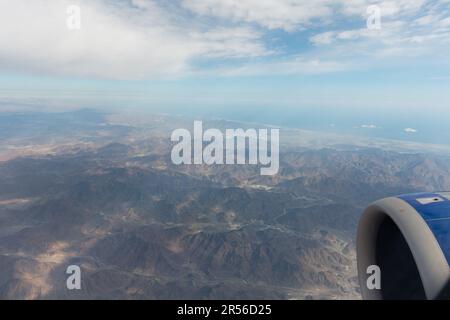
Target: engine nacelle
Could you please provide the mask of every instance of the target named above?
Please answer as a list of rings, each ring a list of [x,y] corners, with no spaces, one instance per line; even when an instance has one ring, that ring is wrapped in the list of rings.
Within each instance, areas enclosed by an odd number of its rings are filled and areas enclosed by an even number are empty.
[[[363,299],[373,300],[446,299],[450,298],[450,269],[449,265],[450,257],[450,192],[405,195],[397,197],[388,198],[375,202],[366,209],[360,220],[357,237],[357,252],[358,274]],[[371,266],[379,266],[381,287],[373,288],[368,285],[370,275]]]

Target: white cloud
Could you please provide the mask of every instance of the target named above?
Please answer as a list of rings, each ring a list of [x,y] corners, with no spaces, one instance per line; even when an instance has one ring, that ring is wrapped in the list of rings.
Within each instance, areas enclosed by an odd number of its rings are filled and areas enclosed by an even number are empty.
[[[337,1],[323,0],[308,1],[298,0],[182,0],[183,6],[195,13],[205,16],[211,16],[236,22],[255,23],[263,27],[270,29],[282,29],[292,31],[303,26],[308,25],[314,19],[321,19],[329,17],[333,14],[332,4]]]
[[[445,28],[450,27],[450,17],[446,18],[445,18],[441,20],[438,22],[440,27],[444,27]]]
[[[352,53],[360,58],[383,59],[401,57],[430,57],[444,59],[449,54],[450,33],[448,13],[449,1],[443,1],[439,2],[423,0],[392,0],[377,2],[381,9],[381,30],[370,30],[363,25],[359,28],[351,29],[344,29],[338,26],[335,30],[318,33],[310,37],[310,42],[318,48],[325,48],[329,51],[332,50],[334,54],[342,54],[349,57]],[[360,6],[367,1],[355,1],[354,6],[348,5],[345,11],[355,13],[361,10]]]
[[[192,59],[205,56],[228,57],[253,57],[267,54],[264,44],[260,40],[260,34],[247,27],[220,29],[187,27],[180,23],[175,23],[168,13],[153,1],[133,0],[134,8],[128,5],[97,0],[85,0],[75,1],[81,7],[81,30],[72,31],[67,28],[67,7],[75,2],[63,0],[18,0],[12,1],[0,0],[0,20],[2,24],[0,31],[0,68],[4,70],[49,74],[116,79],[142,79],[156,77],[173,77],[190,71]]]
[[[198,32],[192,33],[192,39],[201,44],[202,52],[205,57],[217,57],[240,58],[258,57],[267,55],[271,53],[265,46],[261,39],[263,35],[260,33],[250,28],[240,27],[233,28],[231,27],[226,28],[225,27],[212,29],[204,32]]]
[[[317,34],[311,37],[310,40],[313,44],[318,45],[330,44],[334,42],[336,37],[335,34],[335,32],[331,31],[327,31],[329,32],[325,32]]]
[[[418,131],[417,129],[409,128],[405,128],[404,131],[406,133],[417,133]]]
[[[330,20],[337,19],[341,16],[348,17],[361,17],[366,18],[368,6],[375,4],[379,6],[384,17],[391,16],[400,16],[418,12],[427,4],[428,0],[381,0],[377,1],[369,0],[354,0],[350,1],[346,0],[290,0],[181,0],[183,6],[195,13],[202,16],[210,16],[233,21],[238,22],[254,23],[269,29],[283,29],[287,31],[295,31],[315,24],[321,25],[330,23]]]
[[[144,27],[129,22],[119,14],[120,8],[106,7],[99,2],[80,2],[82,22],[80,31],[70,31],[66,25],[67,16],[66,9],[72,2],[67,1],[43,0],[26,1],[18,0],[14,1],[0,0],[0,20],[2,24],[0,31],[0,58],[1,67],[27,71],[69,75],[114,78],[140,78],[148,75],[175,74],[185,69],[187,59],[199,49],[193,44],[186,45],[186,40],[157,26]]]
[[[341,71],[370,64],[364,58],[386,59],[394,57],[434,56],[448,60],[450,37],[450,24],[444,8],[450,3],[445,0],[378,0],[382,13],[382,28],[379,32],[365,29],[366,9],[374,0],[178,0],[174,1],[148,0],[109,1],[105,0],[0,0],[0,71],[114,79],[142,79],[180,76],[195,73],[217,72],[221,75],[230,76],[274,74],[309,74]],[[310,38],[313,48],[295,48],[290,37],[287,44],[282,37],[273,36],[270,30],[277,29],[286,31],[301,42],[306,35],[305,28],[310,28],[309,33],[320,30]],[[82,11],[82,30],[72,32],[66,28],[67,6],[78,4]],[[359,28],[345,29],[347,19],[353,24],[358,21]],[[282,53],[286,48],[290,53],[290,57]],[[201,64],[216,59],[218,63]]]
[[[372,124],[365,124],[361,125],[361,128],[368,129],[375,129],[380,128],[376,125]]]
[[[269,62],[252,63],[248,63],[238,67],[228,67],[221,70],[212,70],[215,74],[226,77],[245,76],[276,75],[295,75],[300,74],[307,75],[339,72],[348,69],[348,66],[340,62],[329,60],[309,59],[302,57],[293,57],[293,58]]]

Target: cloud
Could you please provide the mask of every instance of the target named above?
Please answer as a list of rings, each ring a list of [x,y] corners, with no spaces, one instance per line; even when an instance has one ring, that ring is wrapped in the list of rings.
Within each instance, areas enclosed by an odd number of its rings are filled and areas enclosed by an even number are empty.
[[[16,0],[12,2],[7,0],[0,0],[0,20],[2,24],[0,31],[0,68],[4,70],[34,73],[115,79],[143,79],[157,77],[174,77],[190,72],[192,59],[211,56],[232,58],[241,57],[253,57],[267,54],[264,43],[260,41],[260,34],[247,27],[214,28],[214,26],[206,29],[185,26],[181,23],[175,23],[170,15],[153,1],[132,0],[133,7],[121,2],[114,3],[96,0],[76,2],[81,9],[81,30],[71,30],[67,29],[67,9],[75,1],[57,0]]]
[[[329,17],[334,13],[331,6],[332,1],[325,1],[321,0],[311,1],[285,0],[181,0],[184,7],[199,15],[206,16],[211,16],[236,22],[254,23],[269,29],[283,29],[288,31],[292,31],[303,26],[309,25],[313,19]]]
[[[316,0],[312,1],[308,0],[181,0],[182,6],[198,15],[213,17],[235,22],[253,23],[268,29],[282,29],[289,32],[301,30],[307,27],[318,25],[330,24],[332,20],[338,20],[343,17],[355,17],[364,18],[363,23],[367,17],[367,8],[371,5],[378,5],[384,17],[399,16],[416,13],[425,7],[429,0],[383,0],[376,1],[370,0]]]
[[[362,127],[360,128],[369,129],[375,129],[380,128],[376,125],[372,124],[365,124],[360,126]]]
[[[449,54],[450,32],[450,24],[448,16],[449,1],[438,1],[416,0],[411,1],[393,0],[391,1],[379,1],[375,3],[380,7],[381,19],[381,30],[370,30],[363,24],[358,28],[348,29],[338,26],[332,31],[325,31],[312,35],[309,40],[316,47],[323,50],[332,50],[334,54],[348,55],[353,52],[355,56],[381,60],[400,57],[432,57],[447,60],[445,56]],[[344,11],[356,13],[361,10],[360,6],[363,1],[355,1],[360,4],[355,7],[350,6]]]
[[[130,23],[119,13],[120,7],[107,7],[99,2],[80,2],[82,26],[81,30],[72,31],[67,28],[67,9],[73,2],[65,1],[46,0],[24,1],[20,0],[12,2],[1,0],[1,8],[9,8],[0,10],[0,18],[2,25],[0,32],[0,58],[1,67],[38,73],[115,78],[126,78],[130,76],[138,78],[148,75],[175,74],[184,70],[187,66],[186,60],[199,49],[191,43],[187,44],[186,40],[157,26],[140,26],[136,23]],[[14,33],[14,40],[10,37]]]
[[[236,67],[228,67],[216,70],[212,70],[215,74],[226,77],[246,76],[275,75],[300,75],[298,74],[308,75],[328,73],[340,72],[349,68],[346,64],[331,60],[322,60],[297,56],[286,59],[269,62],[249,63]]]
[[[406,133],[410,133],[408,134],[413,133],[417,133],[418,131],[417,129],[409,128],[405,128],[404,131]]]
[[[380,0],[375,3],[380,6],[382,15],[382,29],[376,31],[365,29],[366,9],[374,0],[178,0],[174,1],[144,0],[111,1],[103,0],[0,0],[0,71],[91,78],[141,80],[139,79],[170,78],[196,74],[216,74],[225,76],[311,74],[343,71],[371,67],[369,61],[402,61],[405,57],[422,58],[433,58],[433,62],[448,60],[450,37],[450,24],[448,16],[448,0]],[[77,5],[81,7],[82,29],[77,31],[70,31],[66,25],[68,16],[66,11],[69,5]],[[273,30],[281,31],[274,35]]]
[[[261,40],[262,34],[250,28],[242,27],[230,27],[226,28],[222,27],[218,27],[207,31],[192,33],[192,39],[199,42],[203,57],[228,58],[245,58],[260,57],[268,55],[271,53],[265,46]]]

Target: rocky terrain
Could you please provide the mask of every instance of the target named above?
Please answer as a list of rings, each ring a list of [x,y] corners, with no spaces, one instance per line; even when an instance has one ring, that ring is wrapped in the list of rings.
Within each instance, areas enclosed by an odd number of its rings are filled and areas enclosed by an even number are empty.
[[[335,145],[315,143],[282,143],[280,174],[272,177],[260,176],[258,168],[251,166],[174,166],[170,160],[170,131],[188,125],[190,121],[162,115],[133,119],[84,110],[77,112],[54,114],[1,114],[0,171],[0,299],[315,299],[359,299],[359,291],[356,277],[355,234],[358,218],[365,206],[378,198],[401,193],[450,189],[450,159],[444,154],[426,154],[401,149],[395,151],[377,146],[355,146],[348,142],[337,141]],[[82,269],[82,290],[69,291],[66,287],[66,267],[75,264]],[[230,125],[215,119],[216,127]]]

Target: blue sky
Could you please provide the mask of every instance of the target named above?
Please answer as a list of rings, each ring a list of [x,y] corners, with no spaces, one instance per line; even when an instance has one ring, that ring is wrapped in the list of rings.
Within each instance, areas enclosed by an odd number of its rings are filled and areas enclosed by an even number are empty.
[[[450,0],[314,0],[175,0],[171,1],[149,0],[52,0],[16,1],[0,0],[0,98],[3,104],[25,100],[49,101],[60,106],[92,105],[128,108],[173,108],[187,110],[195,108],[225,110],[266,108],[275,112],[294,110],[303,117],[314,117],[326,113],[344,121],[345,125],[374,131],[386,124],[387,119],[395,118],[399,125],[399,132],[419,135],[419,130],[406,125],[408,115],[428,120],[430,113],[439,114],[439,119],[450,119]],[[76,5],[80,10],[80,28],[70,28],[67,21],[78,21],[78,12],[69,9]],[[379,12],[379,28],[367,28],[377,21]],[[299,119],[299,124],[307,123],[309,119]]]

